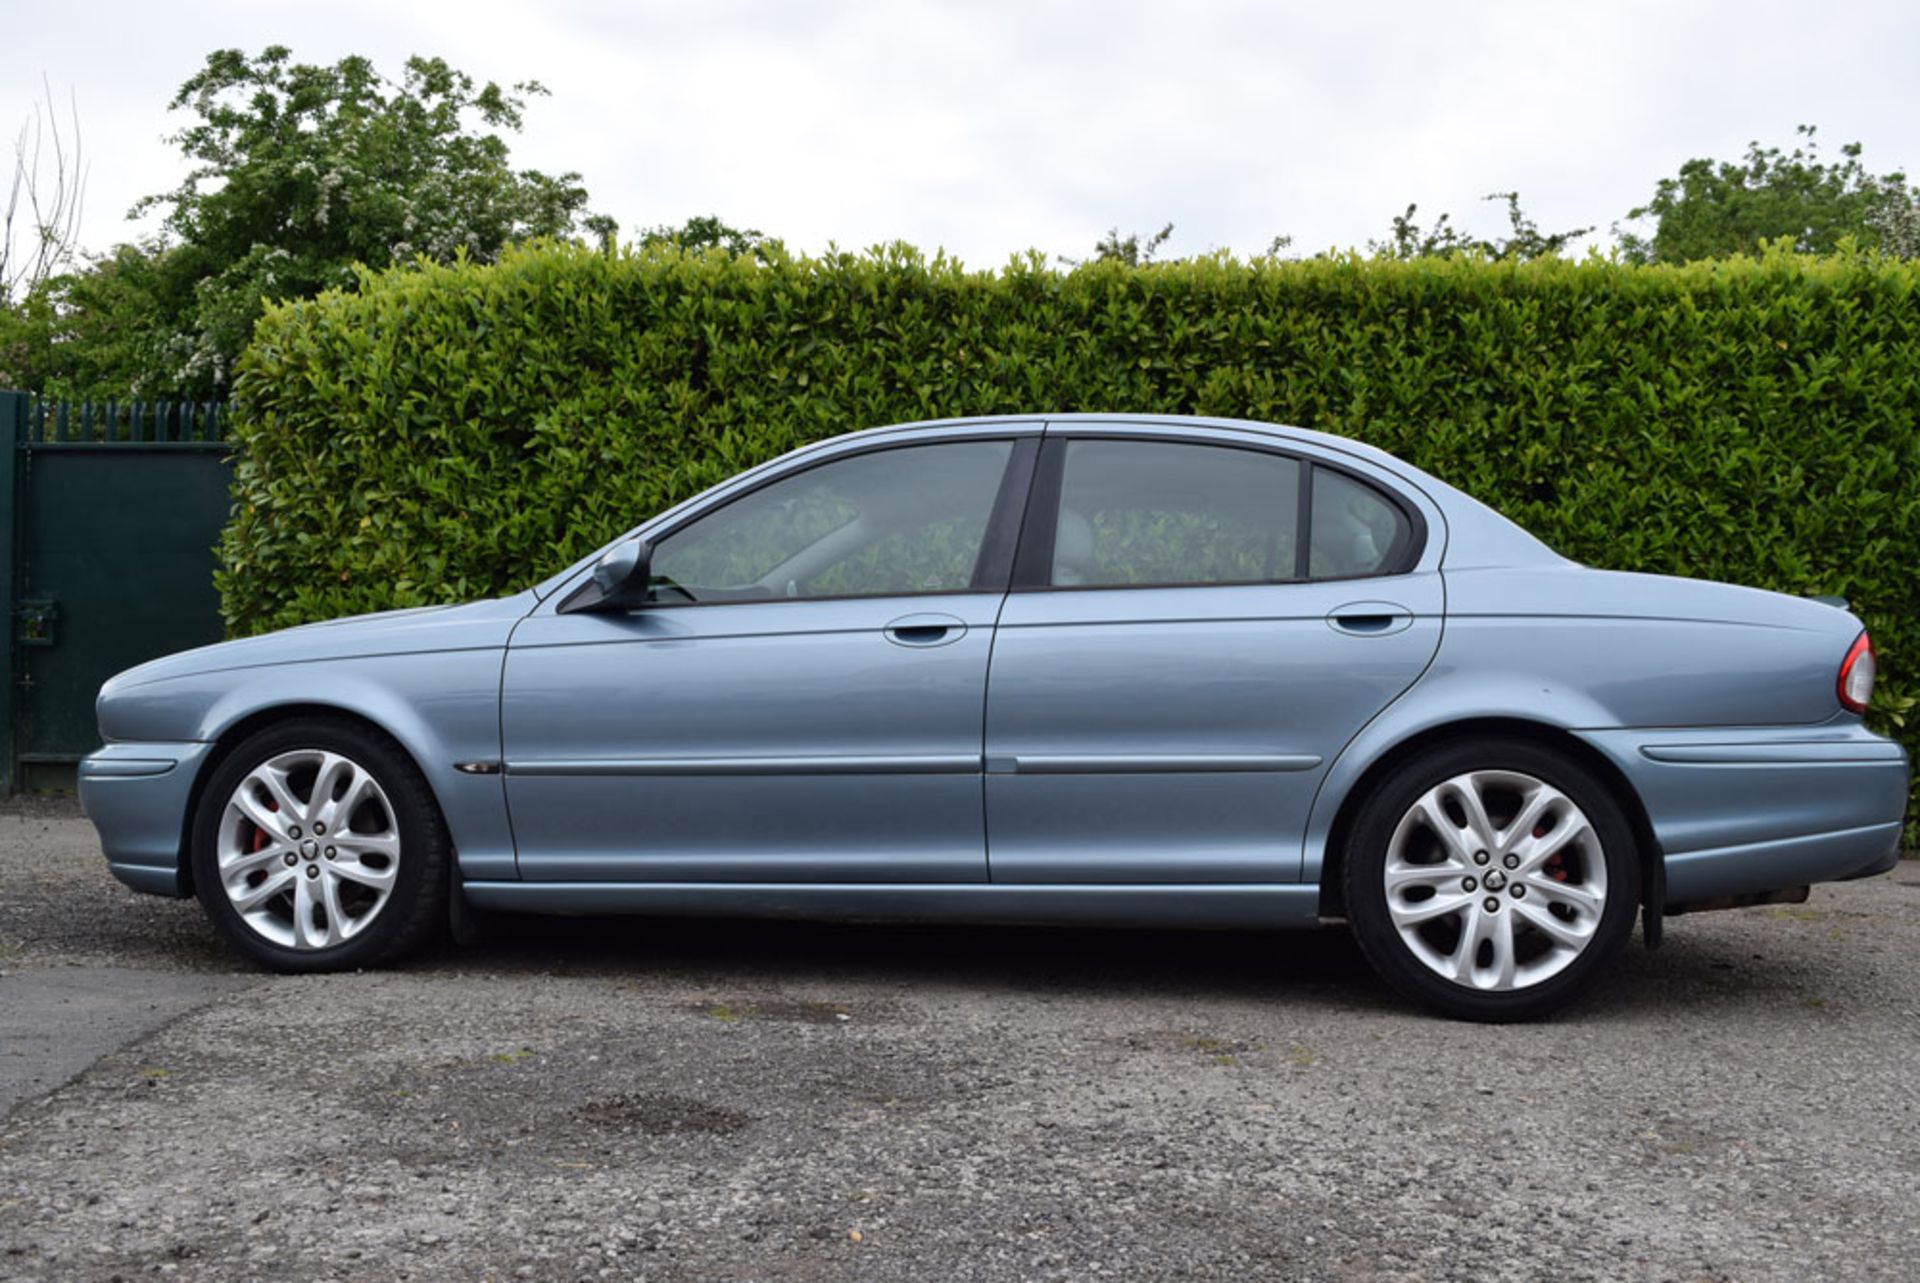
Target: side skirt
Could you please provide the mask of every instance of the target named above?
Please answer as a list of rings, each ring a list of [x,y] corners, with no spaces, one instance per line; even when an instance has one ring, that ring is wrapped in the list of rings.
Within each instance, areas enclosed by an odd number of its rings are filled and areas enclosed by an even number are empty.
[[[900,922],[911,921],[1264,929],[1310,927],[1318,923],[1319,889],[1314,885],[911,885],[735,883],[542,883],[467,881],[464,888],[469,901],[479,908],[519,912],[785,918]]]

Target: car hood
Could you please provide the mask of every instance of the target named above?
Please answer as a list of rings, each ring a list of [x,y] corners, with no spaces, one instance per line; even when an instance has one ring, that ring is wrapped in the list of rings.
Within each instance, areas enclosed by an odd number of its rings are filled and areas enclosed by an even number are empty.
[[[388,611],[321,622],[176,653],[129,669],[108,681],[101,694],[179,677],[234,669],[382,655],[480,649],[504,647],[514,625],[539,602],[529,590],[509,597],[456,605]]]

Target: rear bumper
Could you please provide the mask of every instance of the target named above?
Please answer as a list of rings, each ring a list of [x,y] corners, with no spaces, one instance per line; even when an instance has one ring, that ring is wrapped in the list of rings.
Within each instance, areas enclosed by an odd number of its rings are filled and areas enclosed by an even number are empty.
[[[1613,761],[1639,796],[1665,858],[1667,903],[1675,905],[1867,876],[1888,870],[1898,859],[1910,770],[1902,747],[1853,723],[1811,727],[1587,731],[1578,734]]]
[[[98,832],[110,871],[122,882],[138,891],[178,897],[188,894],[182,863],[183,839],[193,784],[212,745],[205,743],[113,743],[82,760],[78,770],[78,786],[83,807]]]

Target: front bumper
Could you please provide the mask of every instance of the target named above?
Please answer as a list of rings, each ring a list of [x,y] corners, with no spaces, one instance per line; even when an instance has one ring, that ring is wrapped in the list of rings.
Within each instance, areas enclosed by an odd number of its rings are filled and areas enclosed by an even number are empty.
[[[112,743],[82,760],[78,770],[78,786],[83,808],[98,832],[112,874],[137,891],[179,897],[190,893],[182,861],[191,791],[213,744],[189,743]]]
[[[1910,772],[1903,748],[1854,722],[1811,727],[1638,729],[1579,732],[1580,736],[1614,762],[1641,800],[1665,859],[1667,903],[1673,906],[1873,875],[1890,869],[1898,859]]]

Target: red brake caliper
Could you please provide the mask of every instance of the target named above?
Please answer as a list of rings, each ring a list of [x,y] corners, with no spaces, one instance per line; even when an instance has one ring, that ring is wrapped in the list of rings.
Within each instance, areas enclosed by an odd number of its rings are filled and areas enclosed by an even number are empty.
[[[252,850],[257,853],[268,845],[268,834],[256,824],[255,835]],[[268,798],[267,803],[268,809],[275,811],[279,810],[275,799]]]
[[[1569,876],[1561,854],[1556,853],[1543,864],[1542,870],[1555,881],[1566,882]],[[1545,836],[1548,830],[1545,825],[1538,825],[1533,831],[1532,836],[1537,839]]]

